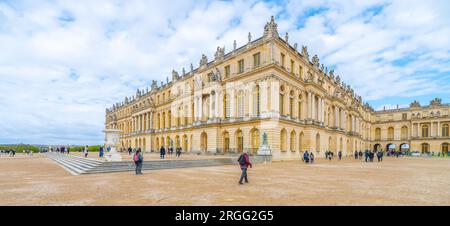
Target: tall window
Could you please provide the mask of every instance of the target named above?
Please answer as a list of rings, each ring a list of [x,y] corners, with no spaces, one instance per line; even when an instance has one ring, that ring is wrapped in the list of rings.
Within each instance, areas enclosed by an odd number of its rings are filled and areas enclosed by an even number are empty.
[[[394,128],[393,127],[389,127],[388,130],[388,138],[389,140],[393,140],[394,138]]]
[[[291,60],[290,71],[290,72],[293,76],[294,72],[294,64],[295,64],[294,60]]]
[[[285,56],[282,52],[281,54],[281,66],[284,67],[285,67]]]
[[[253,66],[256,67],[260,66],[260,54],[259,52],[253,55]]]
[[[408,139],[408,128],[405,126],[404,125],[401,129],[401,139],[403,140]]]
[[[443,134],[440,136],[447,137],[449,136],[449,126],[448,124],[444,124],[443,126],[442,124],[442,132],[441,134]]]
[[[238,117],[243,117],[244,115],[244,91],[240,90],[242,91],[239,91],[237,101]]]
[[[428,137],[428,133],[429,135],[428,130],[428,126],[427,125],[423,125],[422,128],[422,137]]]
[[[168,128],[172,127],[171,126],[171,111],[168,111]]]
[[[302,66],[299,65],[299,77],[302,78],[302,73],[303,69]]]
[[[228,66],[225,66],[225,77],[228,78],[230,77],[230,65],[226,65]]]
[[[443,143],[441,146],[441,150],[443,154],[448,154],[449,148],[449,143]]]
[[[422,149],[422,153],[425,153],[423,154],[428,153],[429,153],[429,144],[425,143],[421,144]]]
[[[243,60],[239,60],[238,63],[238,73],[243,73],[244,71],[244,60],[242,59]]]
[[[255,116],[259,116],[260,114],[260,90],[259,85],[257,85],[254,90],[253,93],[253,112]]]
[[[375,131],[375,140],[380,140],[381,138],[381,129],[380,128],[376,128]]]
[[[287,136],[286,132],[287,133],[285,129],[282,129],[280,135],[280,150],[282,151],[286,151],[286,146]]]

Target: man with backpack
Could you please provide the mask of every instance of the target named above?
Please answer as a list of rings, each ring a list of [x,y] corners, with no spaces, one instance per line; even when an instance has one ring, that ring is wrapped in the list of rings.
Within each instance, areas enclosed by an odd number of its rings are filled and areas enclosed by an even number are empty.
[[[137,150],[135,154],[134,155],[133,159],[135,163],[136,167],[135,171],[136,175],[142,175],[142,171],[141,173],[143,161],[143,157],[140,150]]]
[[[244,153],[240,155],[240,156],[238,159],[239,164],[242,171],[241,178],[240,176],[239,184],[242,185],[243,183],[243,179],[245,179],[245,183],[248,183],[249,181],[248,182],[247,171],[249,165],[251,169],[252,167],[252,165],[250,161],[249,160],[249,156],[245,150]]]

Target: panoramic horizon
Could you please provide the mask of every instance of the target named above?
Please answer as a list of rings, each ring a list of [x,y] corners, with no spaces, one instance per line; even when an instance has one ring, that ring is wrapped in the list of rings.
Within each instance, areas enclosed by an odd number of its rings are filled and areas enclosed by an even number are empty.
[[[238,47],[246,44],[249,31],[254,40],[262,36],[264,25],[273,15],[278,25],[279,36],[283,38],[288,32],[290,45],[307,46],[311,57],[317,53],[320,62],[340,76],[342,81],[351,86],[364,102],[370,104],[375,110],[403,108],[415,100],[426,106],[435,98],[441,98],[443,103],[450,103],[450,14],[450,4],[445,1],[345,1],[281,1],[263,1],[191,2],[159,3],[157,8],[151,6],[155,3],[136,1],[118,2],[98,1],[81,4],[74,2],[62,2],[0,1],[0,90],[4,91],[0,98],[0,144],[16,144],[89,145],[102,144],[104,139],[102,131],[105,127],[105,109],[135,94],[137,89],[145,89],[151,86],[152,79],[165,84],[168,76],[170,81],[172,70],[181,72],[183,67],[188,72],[191,62],[196,69],[203,53],[212,60],[217,46],[225,47],[225,53],[232,51],[234,39]]]

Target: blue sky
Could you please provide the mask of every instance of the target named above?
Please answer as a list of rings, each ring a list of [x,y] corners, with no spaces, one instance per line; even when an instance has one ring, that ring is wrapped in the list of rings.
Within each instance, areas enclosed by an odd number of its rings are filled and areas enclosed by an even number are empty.
[[[274,15],[278,24],[279,32],[282,37],[288,31],[290,44],[307,45],[310,55],[318,54],[320,61],[340,75],[344,82],[351,85],[359,95],[376,109],[393,108],[398,104],[403,108],[416,99],[426,106],[433,97],[440,97],[446,104],[450,101],[450,1],[387,0],[347,1],[316,0],[286,1],[160,1],[156,2],[146,1],[0,1],[0,143],[102,144],[105,108],[134,94],[137,88],[143,88],[150,85],[152,78],[164,82],[174,69],[180,72],[183,66],[187,71],[191,62],[197,67],[201,55],[206,54],[211,60],[217,46],[224,46],[227,53],[232,47],[233,40],[237,40],[238,45],[246,44],[248,31],[254,39],[262,35],[264,24]]]

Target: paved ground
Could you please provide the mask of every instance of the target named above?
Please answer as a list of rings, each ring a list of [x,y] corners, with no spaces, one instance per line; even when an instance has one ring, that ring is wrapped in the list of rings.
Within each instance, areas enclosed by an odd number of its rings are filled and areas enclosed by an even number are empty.
[[[151,171],[144,171],[144,176],[135,176],[130,172],[72,176],[53,161],[41,155],[34,155],[33,157],[23,156],[16,158],[0,157],[0,205],[450,205],[450,159],[399,158],[401,159],[388,158],[382,163],[369,163],[348,159],[341,161],[318,160],[315,165],[306,165],[298,161],[257,164],[249,171],[250,183],[242,186],[236,183],[241,171],[235,166],[227,166]]]

